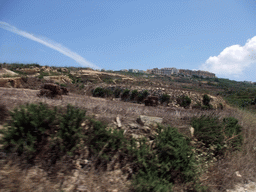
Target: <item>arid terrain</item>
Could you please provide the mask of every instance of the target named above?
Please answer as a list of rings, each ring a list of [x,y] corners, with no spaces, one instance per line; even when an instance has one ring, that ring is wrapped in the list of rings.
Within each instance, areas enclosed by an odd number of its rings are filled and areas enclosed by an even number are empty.
[[[233,117],[239,120],[239,125],[243,126],[242,133],[244,137],[242,150],[234,153],[227,153],[223,158],[211,164],[201,175],[199,179],[201,184],[209,187],[208,191],[227,191],[227,189],[234,190],[235,184],[240,183],[244,184],[255,181],[256,166],[255,161],[256,156],[255,147],[256,142],[255,135],[256,120],[255,115],[245,110],[242,110],[229,105],[221,96],[215,95],[216,92],[208,93],[211,98],[213,109],[209,110],[204,110],[192,108],[192,105],[202,101],[203,92],[181,88],[184,84],[174,82],[171,84],[161,80],[153,80],[127,76],[123,75],[108,75],[119,79],[112,81],[115,83],[107,83],[102,79],[106,78],[107,73],[95,72],[88,73],[82,75],[75,71],[74,74],[78,76],[83,80],[90,79],[90,81],[76,83],[72,83],[61,79],[46,77],[39,79],[35,76],[30,76],[25,81],[21,80],[20,86],[16,87],[11,83],[5,86],[0,87],[0,94],[1,104],[6,106],[8,111],[14,110],[14,108],[27,103],[45,103],[49,106],[65,107],[69,104],[81,109],[85,109],[87,115],[107,124],[108,128],[120,130],[124,130],[127,138],[131,137],[136,139],[142,136],[146,137],[149,145],[153,143],[156,132],[156,125],[152,124],[146,125],[141,125],[137,120],[143,116],[162,118],[162,126],[177,127],[179,132],[191,138],[190,128],[191,126],[190,122],[193,117],[208,116],[215,116],[221,119],[225,117]],[[97,191],[107,191],[111,192],[124,191],[130,191],[131,177],[134,174],[132,169],[133,163],[128,160],[119,161],[118,152],[107,166],[107,170],[93,167],[94,157],[85,158],[86,148],[82,153],[71,158],[65,157],[49,168],[39,159],[33,164],[27,164],[15,154],[7,155],[1,151],[0,156],[0,191],[85,191],[90,192]],[[172,101],[166,104],[160,104],[156,107],[152,106],[145,106],[144,103],[128,102],[123,101],[119,98],[109,97],[101,98],[92,96],[92,90],[99,86],[104,87],[115,87],[135,89],[139,91],[147,89],[151,95],[160,95],[164,93],[171,95]],[[61,84],[66,82],[67,86],[70,91],[68,95],[62,95],[62,99],[52,99],[45,97],[37,97],[41,85],[47,81]],[[175,98],[184,95],[191,97],[191,107],[185,108],[178,105]],[[187,184],[175,183],[172,191],[189,191]],[[11,117],[7,116],[5,120],[1,122],[0,129],[6,123],[11,122]],[[219,103],[223,103],[224,109],[217,108]],[[199,85],[209,91],[211,88],[203,85]],[[201,153],[205,152],[203,145]],[[256,190],[252,188],[246,191],[252,191]],[[96,78],[98,82],[92,83]],[[82,88],[78,87],[83,84]]]

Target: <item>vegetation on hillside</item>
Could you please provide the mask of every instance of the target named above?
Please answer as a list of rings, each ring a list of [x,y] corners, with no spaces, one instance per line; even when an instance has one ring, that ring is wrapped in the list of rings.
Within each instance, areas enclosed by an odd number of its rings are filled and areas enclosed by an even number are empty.
[[[172,191],[173,185],[178,183],[186,185],[188,190],[201,191],[206,190],[206,186],[201,185],[198,181],[202,173],[202,169],[207,169],[203,166],[207,160],[202,161],[197,151],[196,145],[192,145],[192,139],[178,132],[176,128],[168,126],[164,128],[161,124],[157,126],[157,134],[152,146],[148,145],[147,138],[142,138],[137,141],[133,138],[127,138],[124,134],[124,130],[111,129],[107,129],[107,125],[90,117],[85,116],[86,111],[67,104],[66,109],[55,107],[51,109],[48,105],[41,103],[38,104],[27,104],[19,107],[10,112],[11,117],[10,121],[1,132],[3,136],[0,143],[4,145],[2,148],[7,154],[16,153],[29,161],[26,163],[33,163],[36,158],[42,154],[44,154],[42,162],[46,161],[48,166],[53,166],[59,161],[67,155],[71,158],[75,155],[82,155],[85,148],[89,149],[89,157],[96,157],[93,164],[96,168],[100,166],[106,167],[111,161],[114,155],[118,153],[122,157],[129,161],[132,165],[133,172],[131,189],[138,191]],[[242,127],[238,125],[238,120],[232,117],[220,119],[209,115],[191,119],[191,124],[195,129],[195,137],[198,141],[203,143],[206,148],[212,148],[213,154],[207,161],[211,161],[215,158],[224,156],[227,151],[232,152],[240,149],[244,140],[241,135]]]

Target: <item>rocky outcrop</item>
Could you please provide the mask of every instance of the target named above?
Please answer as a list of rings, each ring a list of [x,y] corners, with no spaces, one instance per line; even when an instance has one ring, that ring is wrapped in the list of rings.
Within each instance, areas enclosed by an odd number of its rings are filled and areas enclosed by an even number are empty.
[[[40,71],[41,70],[37,67],[33,67],[35,68],[25,68],[19,69],[17,70],[25,73],[29,75],[39,73]]]
[[[51,83],[45,83],[41,88],[40,93],[39,91],[38,97],[42,97],[43,96],[51,98],[55,98],[62,99],[61,94],[62,96],[62,92],[61,89],[58,85]]]
[[[9,76],[15,76],[19,75],[19,74],[7,69],[3,68],[1,69],[0,70],[0,76],[2,76],[2,77],[6,75]]]
[[[22,80],[21,77],[15,77],[11,78],[0,78],[0,87],[16,88],[18,88],[22,87],[22,82],[21,84]]]
[[[56,83],[56,82],[59,83],[66,83],[64,84],[69,83],[71,84],[72,82],[72,80],[68,77],[64,75],[59,75],[61,76],[44,76],[43,78],[46,80],[51,80]]]

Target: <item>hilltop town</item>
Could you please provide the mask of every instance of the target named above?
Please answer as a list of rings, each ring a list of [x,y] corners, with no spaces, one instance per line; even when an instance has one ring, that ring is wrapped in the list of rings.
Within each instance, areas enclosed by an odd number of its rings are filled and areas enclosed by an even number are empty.
[[[142,70],[134,69],[128,69],[130,70],[124,69],[120,70],[120,71],[136,73],[142,73],[151,74],[164,75],[168,76],[173,75],[179,75],[177,74],[183,75],[189,77],[196,76],[206,78],[214,78],[216,77],[215,74],[207,71],[196,70],[182,69],[178,69],[173,67],[171,68],[165,68],[157,69],[159,68],[147,69],[146,71]]]

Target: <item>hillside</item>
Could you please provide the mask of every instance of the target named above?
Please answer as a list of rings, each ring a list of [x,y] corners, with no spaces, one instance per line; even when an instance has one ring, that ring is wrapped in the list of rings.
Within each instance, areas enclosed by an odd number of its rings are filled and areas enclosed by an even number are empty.
[[[187,77],[182,75],[168,76],[124,72],[120,71],[110,72],[93,71],[89,69],[47,67],[36,65],[10,64],[5,68],[18,74],[18,77],[12,77],[6,74],[0,81],[0,113],[13,110],[21,105],[45,103],[52,111],[56,105],[59,115],[65,115],[68,104],[75,107],[64,119],[56,117],[56,121],[69,121],[72,125],[72,130],[66,129],[70,137],[59,136],[61,140],[55,139],[57,136],[50,139],[49,135],[60,132],[64,124],[53,123],[49,125],[43,135],[36,135],[38,144],[32,159],[26,160],[26,152],[19,156],[15,152],[7,153],[2,147],[1,154],[0,171],[2,175],[0,179],[0,187],[6,191],[141,191],[145,191],[148,184],[148,191],[157,191],[157,187],[167,191],[222,191],[234,188],[237,183],[249,182],[253,184],[256,169],[255,162],[255,130],[256,124],[254,99],[256,95],[256,85],[216,78]],[[62,99],[42,97],[37,96],[43,83],[52,83],[69,89],[68,95],[62,95]],[[28,122],[27,126],[33,126],[38,120],[32,120],[35,116],[39,118],[45,118],[50,112],[43,108],[43,112],[35,113]],[[67,149],[70,143],[80,141],[73,155],[61,150],[56,143]],[[0,116],[2,130],[4,124],[11,124],[14,117],[7,114]],[[145,106],[145,101],[150,96],[155,96],[159,101],[156,106]],[[134,140],[137,145],[134,149],[129,149],[129,142],[123,146],[122,142]],[[159,176],[171,174],[168,184]],[[75,110],[85,110],[87,119],[83,119],[84,115],[79,119],[81,113]],[[149,151],[145,150],[143,142],[138,140],[145,137],[145,146],[150,146]],[[172,151],[173,146],[178,152],[167,153],[162,157],[163,151]],[[209,124],[203,121],[202,117],[209,117]],[[53,139],[55,148],[51,148],[49,144]],[[225,120],[230,117],[230,124],[225,124]],[[241,150],[235,149],[241,141]],[[159,126],[167,128],[163,130],[159,132]],[[191,126],[194,126],[194,134],[191,133]],[[85,135],[87,139],[83,139],[78,135]],[[23,115],[19,122],[27,118]],[[107,160],[102,157],[110,154]],[[171,164],[181,168],[177,170]],[[36,110],[32,107],[25,110]],[[232,127],[237,130],[232,133]],[[104,129],[113,131],[107,133]],[[195,158],[187,157],[185,153]],[[214,132],[214,128],[221,131]],[[165,141],[171,142],[167,146]],[[43,139],[40,143],[37,138]],[[159,163],[159,168],[154,166]],[[177,128],[177,134],[173,128]],[[238,137],[244,140],[236,140]],[[135,150],[130,154],[129,150]],[[168,166],[171,171],[167,172]]]

